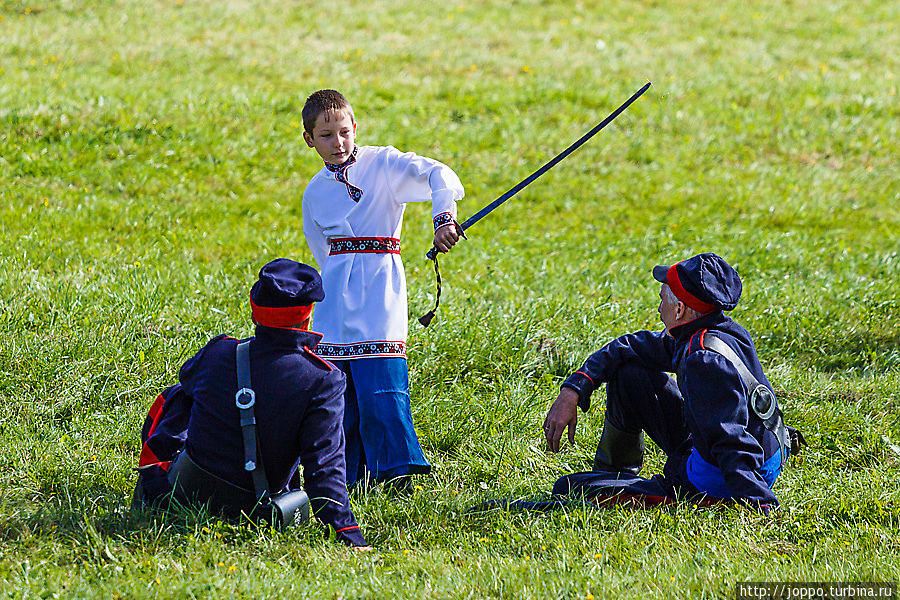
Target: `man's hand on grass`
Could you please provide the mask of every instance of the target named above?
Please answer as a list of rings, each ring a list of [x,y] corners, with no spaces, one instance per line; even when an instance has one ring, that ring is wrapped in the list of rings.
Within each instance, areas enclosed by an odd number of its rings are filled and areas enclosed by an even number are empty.
[[[574,444],[577,421],[578,393],[569,388],[562,388],[558,396],[548,412],[543,425],[544,432],[549,448],[553,452],[558,452],[560,448],[560,441],[564,430],[568,428],[568,439],[570,444]]]

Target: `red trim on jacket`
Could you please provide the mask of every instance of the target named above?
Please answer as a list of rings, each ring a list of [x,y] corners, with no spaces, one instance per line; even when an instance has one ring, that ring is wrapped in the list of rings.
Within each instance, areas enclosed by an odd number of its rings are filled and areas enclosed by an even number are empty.
[[[303,345],[303,348],[310,356],[318,361],[330,371],[335,370],[335,367],[330,362],[314,353],[309,347]]]
[[[594,384],[596,388],[596,384],[594,381],[590,376],[585,373],[581,371],[574,372],[582,375],[589,379],[589,380],[593,386]]]
[[[149,440],[162,417],[165,398],[160,393],[149,410],[147,418],[153,420],[147,436],[148,441]],[[146,443],[144,443],[140,452],[138,468],[144,468],[161,462],[159,459]]]
[[[703,329],[699,330],[693,334],[691,336],[688,343],[688,347],[686,355],[690,355],[693,340],[699,333],[700,337],[699,343],[700,345],[700,349],[705,349],[703,342],[705,334],[709,329]]]

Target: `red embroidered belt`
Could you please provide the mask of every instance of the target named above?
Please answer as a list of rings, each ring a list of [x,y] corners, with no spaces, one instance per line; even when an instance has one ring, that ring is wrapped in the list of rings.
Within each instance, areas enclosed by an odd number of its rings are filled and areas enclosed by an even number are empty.
[[[388,237],[353,237],[349,238],[335,238],[330,241],[330,255],[350,253],[384,253],[401,254],[401,244],[399,239]]]
[[[315,348],[316,354],[321,357],[334,360],[386,356],[406,356],[406,343],[402,341],[371,341],[349,344],[334,344],[320,343]]]

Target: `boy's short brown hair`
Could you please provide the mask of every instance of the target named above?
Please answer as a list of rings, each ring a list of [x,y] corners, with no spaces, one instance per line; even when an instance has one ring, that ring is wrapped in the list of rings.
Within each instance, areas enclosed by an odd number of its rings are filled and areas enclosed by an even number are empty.
[[[305,131],[311,135],[315,126],[316,121],[321,114],[331,111],[344,111],[348,112],[352,122],[356,123],[350,103],[342,94],[335,90],[329,89],[319,90],[308,97],[302,110],[302,120]]]

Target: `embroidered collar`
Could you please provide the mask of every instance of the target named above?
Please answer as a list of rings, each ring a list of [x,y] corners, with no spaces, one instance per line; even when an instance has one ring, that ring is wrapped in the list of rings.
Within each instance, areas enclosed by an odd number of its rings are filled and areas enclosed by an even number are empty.
[[[338,165],[331,164],[326,162],[325,167],[335,174],[335,179],[340,182],[344,183],[351,198],[355,202],[359,202],[363,193],[361,189],[351,184],[347,176],[347,169],[356,162],[358,147],[355,146],[349,158],[344,162]]]

